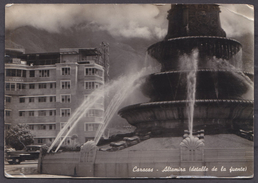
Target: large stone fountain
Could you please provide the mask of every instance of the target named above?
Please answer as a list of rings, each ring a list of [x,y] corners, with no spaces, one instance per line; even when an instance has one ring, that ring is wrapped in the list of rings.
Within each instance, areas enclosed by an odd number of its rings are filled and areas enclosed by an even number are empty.
[[[253,125],[253,94],[252,81],[253,75],[245,70],[242,61],[241,55],[242,49],[240,43],[234,40],[226,38],[226,33],[221,27],[219,15],[220,10],[218,5],[207,5],[172,5],[167,18],[169,19],[168,32],[164,40],[153,45],[148,48],[148,53],[161,64],[161,71],[148,76],[145,83],[142,88],[142,92],[150,98],[150,102],[138,104],[126,107],[119,111],[119,114],[131,124],[137,127],[137,132],[144,133],[150,132],[154,135],[170,135],[175,136],[182,135],[184,129],[188,129],[189,105],[188,90],[189,74],[193,69],[194,61],[197,65],[196,72],[195,102],[193,116],[193,130],[205,129],[205,134],[218,133],[228,133],[237,132],[240,128],[252,129]]]

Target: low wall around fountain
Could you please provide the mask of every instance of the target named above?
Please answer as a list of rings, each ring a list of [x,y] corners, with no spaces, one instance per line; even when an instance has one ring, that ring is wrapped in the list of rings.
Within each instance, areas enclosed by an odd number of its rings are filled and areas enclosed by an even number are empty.
[[[248,177],[252,177],[253,173],[253,152],[242,149],[204,149],[201,154],[202,158],[197,161],[191,160],[193,159],[185,161],[180,152],[180,149],[162,150],[152,150],[148,151],[144,150],[140,151],[128,151],[124,150],[111,152],[96,151],[88,153],[72,152],[67,152],[52,154],[47,154],[42,160],[42,173],[47,174],[66,175],[91,178],[91,177],[100,178],[120,178],[143,177],[155,178],[163,177],[198,176],[230,177],[235,177],[239,176]],[[217,171],[211,171],[216,169],[217,167]],[[184,153],[188,157],[188,155]]]
[[[39,172],[45,174],[64,175],[68,175],[72,176],[76,175],[76,167],[78,164],[80,156],[80,152],[61,152],[63,153],[48,154],[43,157],[42,160],[41,171],[40,168],[40,164],[39,167]]]

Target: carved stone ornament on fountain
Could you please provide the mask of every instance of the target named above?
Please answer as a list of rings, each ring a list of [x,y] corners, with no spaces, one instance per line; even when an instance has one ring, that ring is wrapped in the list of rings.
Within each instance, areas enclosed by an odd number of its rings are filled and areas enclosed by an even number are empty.
[[[180,143],[181,161],[202,161],[203,159],[203,158],[204,150],[203,152],[204,144],[202,140],[201,141],[198,137],[192,136],[190,136],[186,138]]]
[[[94,141],[88,141],[81,146],[80,157],[80,162],[91,162],[93,163],[95,158],[97,149],[98,149]]]

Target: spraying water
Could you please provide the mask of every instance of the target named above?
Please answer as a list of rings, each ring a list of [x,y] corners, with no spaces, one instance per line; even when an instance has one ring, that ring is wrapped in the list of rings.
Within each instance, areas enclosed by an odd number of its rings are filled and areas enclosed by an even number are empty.
[[[215,57],[214,56],[211,60],[212,66],[214,69],[219,70],[226,70],[230,72],[236,77],[246,84],[252,89],[253,89],[253,81],[241,71],[241,67],[239,67],[239,69],[233,65],[229,63],[229,61],[223,59],[219,59]]]
[[[98,143],[106,128],[111,120],[113,116],[117,111],[119,107],[126,97],[142,84],[142,82],[134,82],[137,80],[144,75],[145,75],[148,70],[148,69],[145,69],[145,68],[140,71],[132,75],[128,78],[129,77],[124,77],[123,80],[125,79],[128,80],[123,86],[114,96],[110,102],[106,110],[105,111],[104,120],[104,124],[103,124],[99,127],[97,132],[95,136],[94,142],[97,144]]]
[[[111,119],[116,112],[118,108],[125,98],[137,88],[141,85],[141,82],[135,82],[143,76],[153,71],[153,68],[144,68],[138,72],[134,72],[128,75],[118,78],[117,80],[107,84],[93,91],[83,102],[75,111],[64,127],[58,134],[56,138],[48,150],[48,153],[59,140],[67,130],[68,126],[70,128],[59,144],[55,151],[56,153],[66,138],[74,128],[80,120],[96,103],[99,100],[107,93],[112,93],[112,91],[115,91],[115,95],[109,103],[104,115],[104,123],[100,124],[98,129],[94,140],[97,144],[104,132]]]
[[[78,122],[94,105],[97,101],[103,97],[103,93],[104,93],[103,87],[99,87],[101,88],[97,89],[86,98],[81,105],[77,108],[73,114],[69,119],[65,126],[61,129],[54,141],[49,148],[48,151],[49,152],[59,140],[69,127],[70,127],[65,137],[63,138],[58,147],[55,151],[56,153],[59,148],[68,135],[74,128],[75,126]]]
[[[188,115],[188,126],[190,134],[190,138],[192,136],[193,132],[193,127],[194,109],[195,102],[196,84],[196,75],[198,67],[198,57],[199,53],[197,49],[194,49],[190,55],[184,54],[181,59],[181,61],[182,61],[180,66],[183,71],[184,69],[187,73],[187,91],[188,111],[187,109]]]

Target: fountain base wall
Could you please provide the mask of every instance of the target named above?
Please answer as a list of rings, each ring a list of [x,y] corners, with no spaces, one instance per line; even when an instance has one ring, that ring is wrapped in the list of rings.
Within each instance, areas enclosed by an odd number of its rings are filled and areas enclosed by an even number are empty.
[[[42,160],[41,173],[47,174],[66,175],[82,177],[93,177],[118,178],[147,177],[152,178],[159,177],[198,176],[231,177],[238,176],[244,176],[251,177],[253,172],[253,152],[245,149],[235,148],[237,149],[204,149],[202,161],[183,161],[181,157],[180,149],[166,150],[156,150],[124,151],[110,152],[94,151],[93,154],[97,155],[92,159],[85,159],[82,161],[80,152],[68,152],[53,154],[47,154]],[[246,168],[246,170],[229,172],[231,167],[240,168]],[[213,167],[217,167],[219,171],[211,171]],[[226,171],[221,171],[222,167],[226,168]]]

